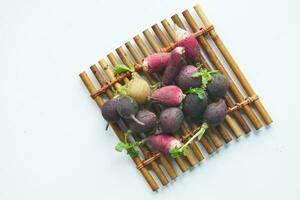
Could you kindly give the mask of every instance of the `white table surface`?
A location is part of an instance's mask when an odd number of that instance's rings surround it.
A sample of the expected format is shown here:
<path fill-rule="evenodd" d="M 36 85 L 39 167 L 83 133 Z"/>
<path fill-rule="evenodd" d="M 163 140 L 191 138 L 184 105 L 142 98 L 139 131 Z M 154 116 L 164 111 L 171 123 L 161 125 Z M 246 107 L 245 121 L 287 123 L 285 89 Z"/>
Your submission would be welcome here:
<path fill-rule="evenodd" d="M 215 0 L 189 1 L 164 1 L 160 0 L 144 1 L 69 1 L 41 1 L 1 0 L 0 5 L 0 174 L 0 199 L 5 200 L 102 199 L 239 199 L 247 200 L 260 199 L 300 199 L 300 167 L 299 144 L 300 136 L 298 127 L 300 118 L 299 89 L 300 84 L 298 59 L 300 42 L 299 37 L 300 2 L 296 0 L 283 1 L 275 0 L 228 1 Z M 88 92 L 77 75 L 83 70 L 89 70 L 90 65 L 152 24 L 192 6 L 196 3 L 200 3 L 226 45 L 250 81 L 274 120 L 271 128 L 265 128 L 230 143 L 213 156 L 209 157 L 193 170 L 186 173 L 157 193 L 152 192 L 129 158 L 113 150 L 117 140 L 111 130 L 104 132 L 105 124 L 95 103 L 89 98 Z"/>

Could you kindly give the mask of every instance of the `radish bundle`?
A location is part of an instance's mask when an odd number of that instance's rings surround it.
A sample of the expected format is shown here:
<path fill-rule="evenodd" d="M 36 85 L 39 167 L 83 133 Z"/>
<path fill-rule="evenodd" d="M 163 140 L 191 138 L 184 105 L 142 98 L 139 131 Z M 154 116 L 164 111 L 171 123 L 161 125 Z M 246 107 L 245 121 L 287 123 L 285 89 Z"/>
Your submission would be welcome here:
<path fill-rule="evenodd" d="M 201 138 L 208 127 L 213 127 L 223 122 L 226 114 L 226 105 L 224 100 L 222 99 L 228 89 L 228 82 L 226 77 L 213 70 L 208 70 L 199 66 L 192 65 L 199 62 L 200 56 L 200 48 L 196 40 L 193 35 L 178 27 L 176 29 L 176 35 L 179 40 L 176 47 L 169 53 L 159 53 L 151 55 L 144 59 L 143 66 L 149 73 L 158 72 L 163 72 L 162 82 L 165 86 L 156 89 L 150 94 L 150 85 L 145 81 L 135 72 L 131 71 L 131 68 L 123 65 L 116 68 L 116 73 L 132 72 L 132 78 L 126 86 L 126 89 L 122 96 L 104 105 L 104 110 L 108 107 L 107 111 L 103 113 L 103 117 L 108 121 L 116 122 L 120 118 L 127 120 L 130 130 L 139 133 L 144 133 L 149 137 L 132 144 L 118 144 L 116 148 L 118 151 L 125 149 L 130 155 L 136 155 L 134 149 L 137 145 L 141 145 L 148 141 L 156 148 L 165 152 L 171 152 L 173 157 L 184 155 L 185 150 L 190 143 L 196 138 Z M 202 126 L 198 132 L 184 144 L 180 145 L 176 141 L 172 135 L 177 135 L 184 120 L 193 120 L 202 122 Z M 139 110 L 148 100 L 152 103 L 161 105 L 163 109 L 159 116 L 158 120 L 156 114 L 144 109 Z M 160 132 L 158 135 L 154 134 L 156 132 Z M 109 112 L 110 110 L 115 112 Z"/>

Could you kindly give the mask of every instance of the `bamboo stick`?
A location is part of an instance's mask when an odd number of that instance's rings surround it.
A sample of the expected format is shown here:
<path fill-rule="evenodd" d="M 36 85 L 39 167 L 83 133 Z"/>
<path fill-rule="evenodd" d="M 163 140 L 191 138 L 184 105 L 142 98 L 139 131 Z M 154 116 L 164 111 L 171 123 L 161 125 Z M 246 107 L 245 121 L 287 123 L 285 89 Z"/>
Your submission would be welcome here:
<path fill-rule="evenodd" d="M 150 31 L 147 29 L 146 28 L 143 32 L 144 35 L 147 40 L 147 42 L 148 40 L 151 46 L 154 50 L 155 52 L 159 52 L 160 50 L 160 48 L 155 39 L 152 35 Z"/>
<path fill-rule="evenodd" d="M 236 98 L 238 102 L 240 102 L 244 100 L 244 98 L 242 94 L 234 83 L 230 76 L 227 72 L 209 44 L 206 40 L 204 36 L 199 36 L 198 39 L 199 42 L 202 46 L 208 55 L 208 56 L 216 68 L 224 75 L 225 75 L 228 80 L 230 89 Z M 248 105 L 242 108 L 256 129 L 258 129 L 262 127 L 261 123 L 251 108 Z M 194 33 L 200 29 L 198 27 L 188 10 L 183 11 L 183 15 L 187 21 L 191 28 Z"/>
<path fill-rule="evenodd" d="M 237 121 L 240 126 L 245 133 L 248 134 L 251 130 L 244 118 L 242 117 L 241 113 L 237 110 L 236 110 L 232 112 L 232 114 Z M 227 105 L 230 107 L 233 107 L 234 105 L 232 98 L 228 95 L 225 96 L 225 97 Z M 234 134 L 238 137 L 239 134 Z"/>
<path fill-rule="evenodd" d="M 210 35 L 217 47 L 220 51 L 228 64 L 238 79 L 248 96 L 254 96 L 255 94 L 254 90 L 253 89 L 242 72 L 233 58 L 227 49 L 215 30 L 211 30 L 209 33 Z M 268 125 L 273 122 L 270 116 L 259 99 L 253 102 L 256 108 L 266 124 Z M 203 23 L 206 28 L 212 24 L 210 22 L 203 11 L 199 5 L 195 5 L 194 8 L 197 14 Z"/>
<path fill-rule="evenodd" d="M 156 35 L 157 36 L 164 47 L 168 47 L 170 44 L 170 43 L 165 35 L 157 24 L 156 24 L 152 26 L 152 29 Z"/>
<path fill-rule="evenodd" d="M 221 124 L 217 126 L 217 128 L 227 144 L 228 143 L 231 141 L 232 141 L 232 137 L 230 135 L 227 131 L 224 125 L 225 124 Z"/>
<path fill-rule="evenodd" d="M 147 169 L 145 167 L 140 169 L 139 170 L 153 191 L 159 190 L 158 189 L 159 187 L 155 181 L 152 176 Z M 80 77 L 88 90 L 90 93 L 91 94 L 95 92 L 96 90 L 95 86 L 93 84 L 86 73 L 85 72 L 81 72 L 83 73 L 80 73 Z M 124 142 L 124 135 L 121 130 L 119 126 L 115 123 L 112 123 L 110 124 L 120 141 Z M 100 109 L 101 109 L 104 102 L 103 99 L 99 96 L 98 95 L 95 99 L 95 101 Z M 133 158 L 132 159 L 136 165 L 137 166 L 141 164 L 142 162 L 139 156 Z"/>
<path fill-rule="evenodd" d="M 177 39 L 175 33 L 171 27 L 171 26 L 167 20 L 165 19 L 161 21 L 161 22 L 168 34 L 171 38 L 173 42 L 176 42 Z"/>
<path fill-rule="evenodd" d="M 216 148 L 217 149 L 218 149 L 223 146 L 222 142 L 221 141 L 215 132 L 210 128 L 208 129 L 207 129 L 206 133 L 212 141 L 214 144 Z"/>
<path fill-rule="evenodd" d="M 169 182 L 161 169 L 158 164 L 154 161 L 150 163 L 150 165 L 151 167 L 156 174 L 158 178 L 164 186 L 165 185 L 169 183 Z M 105 71 L 105 72 L 110 80 L 114 80 L 115 78 L 115 77 L 112 72 L 107 65 L 107 64 L 103 59 L 99 61 L 100 66 L 102 67 L 104 66 L 106 70 Z M 144 146 L 140 146 L 140 148 L 146 158 L 148 158 L 152 156 L 153 154 L 151 153 L 149 149 Z M 112 53 L 111 52 L 108 56 L 110 61 L 113 65 L 117 65 L 118 64 L 116 59 Z M 139 136 L 135 133 L 133 136 L 135 140 L 140 140 Z M 121 89 L 121 85 L 120 84 L 116 84 L 116 89 L 119 91 Z M 123 80 L 128 83 L 130 81 L 127 79 Z M 111 96 L 110 98 L 112 98 Z"/>
<path fill-rule="evenodd" d="M 235 123 L 229 114 L 227 114 L 225 118 L 226 121 L 228 125 L 238 139 L 241 135 L 240 131 L 238 129 L 236 125 L 235 127 Z"/>
<path fill-rule="evenodd" d="M 143 47 L 141 48 L 140 48 L 145 57 L 151 54 L 150 52 L 144 43 L 140 38 L 138 35 L 134 38 L 134 39 L 139 47 Z M 214 152 L 213 149 L 207 141 L 208 140 L 203 139 L 202 141 L 201 139 L 201 143 L 206 143 L 204 144 L 203 145 L 209 154 L 213 153 Z M 156 40 L 152 39 L 147 41 L 149 42 L 149 43 L 152 47 L 157 46 L 159 45 L 153 43 L 155 43 L 154 41 Z M 199 159 L 197 160 L 201 160 L 201 157 L 203 156 L 196 155 L 196 157 Z M 153 37 L 152 35 L 148 35 L 148 37 Z"/>

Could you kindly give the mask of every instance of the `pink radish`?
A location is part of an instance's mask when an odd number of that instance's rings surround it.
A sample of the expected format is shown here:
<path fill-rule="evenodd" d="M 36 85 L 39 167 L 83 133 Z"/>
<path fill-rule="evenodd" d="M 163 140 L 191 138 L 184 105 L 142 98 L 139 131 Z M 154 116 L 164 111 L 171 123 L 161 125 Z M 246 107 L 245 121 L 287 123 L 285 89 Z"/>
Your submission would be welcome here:
<path fill-rule="evenodd" d="M 170 59 L 162 77 L 162 81 L 165 85 L 169 85 L 173 82 L 177 75 L 180 71 L 182 67 L 186 65 L 186 62 L 184 58 L 185 56 L 185 49 L 182 47 L 176 47 L 176 48 L 172 50 Z"/>
<path fill-rule="evenodd" d="M 160 134 L 151 135 L 148 139 L 149 143 L 154 147 L 157 149 L 166 153 L 171 153 L 174 149 L 179 148 L 182 146 L 182 143 L 174 137 L 170 135 L 159 133 Z"/>
<path fill-rule="evenodd" d="M 143 62 L 143 68 L 150 73 L 162 71 L 167 66 L 170 59 L 170 53 L 155 53 L 157 54 L 153 54 L 146 57 Z"/>
<path fill-rule="evenodd" d="M 131 132 L 132 131 L 128 131 L 125 135 L 125 142 L 121 142 L 119 143 L 115 146 L 115 150 L 121 152 L 126 149 L 128 155 L 132 157 L 136 157 L 138 155 L 138 151 L 135 148 L 138 146 L 142 145 L 146 142 L 148 142 L 155 148 L 166 153 L 170 153 L 171 155 L 175 157 L 179 156 L 178 152 L 179 150 L 183 145 L 181 142 L 174 137 L 170 135 L 162 133 L 155 134 L 151 136 L 140 141 L 137 141 L 133 143 L 128 143 L 127 138 L 127 137 Z M 182 155 L 184 154 L 179 154 Z"/>
<path fill-rule="evenodd" d="M 200 47 L 195 37 L 190 33 L 183 29 L 182 29 L 176 25 L 175 26 L 175 32 L 177 40 L 178 40 L 177 45 L 177 46 L 184 47 L 186 56 L 191 62 L 195 63 L 200 61 L 201 52 L 200 54 Z"/>
<path fill-rule="evenodd" d="M 179 87 L 174 85 L 169 85 L 171 86 L 165 86 L 156 90 L 151 94 L 150 99 L 153 102 L 161 104 L 167 106 L 177 106 L 181 103 L 185 96 L 182 91 Z"/>

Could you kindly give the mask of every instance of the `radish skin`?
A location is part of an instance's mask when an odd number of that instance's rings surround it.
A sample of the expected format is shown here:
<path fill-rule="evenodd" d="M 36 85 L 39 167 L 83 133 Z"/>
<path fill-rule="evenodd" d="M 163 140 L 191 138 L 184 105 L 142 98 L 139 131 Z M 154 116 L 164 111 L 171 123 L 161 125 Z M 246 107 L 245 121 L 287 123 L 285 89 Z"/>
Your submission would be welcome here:
<path fill-rule="evenodd" d="M 160 133 L 158 134 L 157 134 L 150 136 L 148 140 L 151 145 L 157 149 L 166 153 L 168 153 L 173 150 L 171 149 L 180 148 L 182 145 L 182 143 L 174 137 L 173 136 L 161 133 Z"/>
<path fill-rule="evenodd" d="M 175 26 L 175 32 L 177 40 L 177 46 L 184 47 L 186 57 L 192 62 L 199 62 L 200 60 L 201 53 L 200 52 L 200 47 L 195 37 L 190 33 L 185 30 L 182 29 L 176 25 Z"/>
<path fill-rule="evenodd" d="M 138 73 L 134 72 L 133 74 L 132 72 L 132 78 L 128 84 L 127 95 L 134 99 L 139 105 L 143 105 L 144 104 L 148 101 L 148 97 L 149 97 L 151 92 L 150 87 L 147 81 L 144 80 Z"/>
<path fill-rule="evenodd" d="M 182 91 L 179 87 L 174 85 L 169 85 L 171 86 L 165 86 L 156 90 L 151 94 L 150 99 L 152 102 L 161 104 L 167 106 L 177 106 L 181 103 L 185 96 Z"/>
<path fill-rule="evenodd" d="M 172 50 L 170 59 L 167 66 L 165 70 L 162 78 L 162 82 L 166 85 L 170 85 L 174 80 L 180 71 L 182 67 L 186 65 L 185 56 L 185 49 L 182 47 L 176 47 L 176 48 Z"/>
<path fill-rule="evenodd" d="M 191 65 L 187 65 L 183 67 L 176 78 L 176 84 L 184 91 L 190 88 L 190 87 L 195 88 L 200 87 L 201 85 L 201 77 L 199 78 L 193 78 L 192 76 L 193 74 L 198 72 L 198 70 L 195 66 Z"/>
<path fill-rule="evenodd" d="M 150 73 L 158 72 L 164 70 L 166 66 L 167 66 L 170 59 L 170 53 L 157 53 L 150 55 L 145 58 L 143 62 L 143 68 Z"/>

